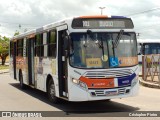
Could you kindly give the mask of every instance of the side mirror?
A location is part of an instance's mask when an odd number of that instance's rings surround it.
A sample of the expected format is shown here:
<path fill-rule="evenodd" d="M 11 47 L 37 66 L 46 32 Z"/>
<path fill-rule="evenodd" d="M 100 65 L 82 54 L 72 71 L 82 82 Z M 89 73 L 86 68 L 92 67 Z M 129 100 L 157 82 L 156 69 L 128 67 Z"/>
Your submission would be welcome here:
<path fill-rule="evenodd" d="M 69 46 L 69 36 L 65 36 L 63 40 L 64 40 L 64 50 L 68 50 Z"/>
<path fill-rule="evenodd" d="M 64 40 L 64 45 L 63 50 L 66 57 L 68 57 L 69 51 L 68 53 L 69 47 L 69 40 L 70 40 L 69 36 L 65 36 L 63 40 Z"/>

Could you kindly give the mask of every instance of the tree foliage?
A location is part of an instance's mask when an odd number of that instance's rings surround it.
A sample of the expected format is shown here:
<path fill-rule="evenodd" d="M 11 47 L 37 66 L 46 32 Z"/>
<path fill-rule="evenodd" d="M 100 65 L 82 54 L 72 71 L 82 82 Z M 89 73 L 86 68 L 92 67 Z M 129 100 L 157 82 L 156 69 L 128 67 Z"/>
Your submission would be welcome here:
<path fill-rule="evenodd" d="M 14 35 L 15 36 L 20 34 L 20 32 L 16 30 L 16 31 Z"/>
<path fill-rule="evenodd" d="M 9 54 L 9 38 L 8 38 L 4 36 L 5 37 L 0 36 L 0 57 L 2 61 L 2 65 L 6 65 L 5 64 L 6 59 Z"/>

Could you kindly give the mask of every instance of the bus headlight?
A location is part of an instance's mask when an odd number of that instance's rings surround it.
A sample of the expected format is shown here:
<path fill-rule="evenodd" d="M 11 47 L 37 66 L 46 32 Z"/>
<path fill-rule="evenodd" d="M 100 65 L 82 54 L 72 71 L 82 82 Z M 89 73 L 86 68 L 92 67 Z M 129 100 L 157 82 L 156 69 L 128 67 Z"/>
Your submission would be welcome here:
<path fill-rule="evenodd" d="M 138 81 L 139 77 L 137 74 L 136 76 L 132 81 L 131 86 L 134 87 Z"/>
<path fill-rule="evenodd" d="M 79 80 L 73 78 L 72 81 L 73 83 L 84 89 L 87 89 L 87 87 L 85 83 Z"/>
<path fill-rule="evenodd" d="M 79 84 L 79 80 L 75 79 L 72 79 L 72 82 L 76 84 Z"/>

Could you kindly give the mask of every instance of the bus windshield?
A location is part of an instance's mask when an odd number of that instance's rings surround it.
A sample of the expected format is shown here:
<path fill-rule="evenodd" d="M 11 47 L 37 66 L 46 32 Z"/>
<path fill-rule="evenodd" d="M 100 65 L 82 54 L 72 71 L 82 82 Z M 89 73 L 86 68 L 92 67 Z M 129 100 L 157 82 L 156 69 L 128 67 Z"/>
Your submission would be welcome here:
<path fill-rule="evenodd" d="M 138 64 L 137 51 L 137 45 L 135 33 L 128 32 L 124 32 L 118 43 L 117 47 L 114 47 L 114 43 L 116 40 L 118 35 L 119 35 L 118 31 L 117 33 L 108 32 L 104 33 L 96 32 L 98 33 L 94 32 L 89 34 L 87 33 L 71 33 L 71 38 L 70 57 L 70 65 L 74 67 L 81 68 L 105 68 L 105 69 L 109 68 L 118 67 L 122 67 L 133 66 Z"/>

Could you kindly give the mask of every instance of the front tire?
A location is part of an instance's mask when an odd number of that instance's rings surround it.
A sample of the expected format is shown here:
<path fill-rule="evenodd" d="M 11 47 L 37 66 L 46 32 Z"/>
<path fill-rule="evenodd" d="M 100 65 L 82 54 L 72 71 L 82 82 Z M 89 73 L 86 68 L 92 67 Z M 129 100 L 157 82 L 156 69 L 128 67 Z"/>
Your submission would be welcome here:
<path fill-rule="evenodd" d="M 56 104 L 60 101 L 59 100 L 56 96 L 55 85 L 52 79 L 50 79 L 47 87 L 47 91 L 48 97 L 50 101 L 51 102 Z"/>

